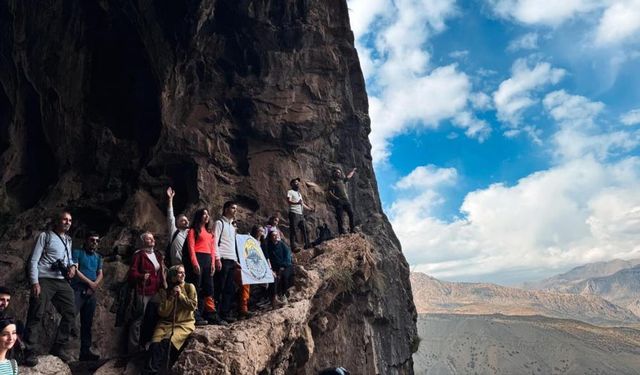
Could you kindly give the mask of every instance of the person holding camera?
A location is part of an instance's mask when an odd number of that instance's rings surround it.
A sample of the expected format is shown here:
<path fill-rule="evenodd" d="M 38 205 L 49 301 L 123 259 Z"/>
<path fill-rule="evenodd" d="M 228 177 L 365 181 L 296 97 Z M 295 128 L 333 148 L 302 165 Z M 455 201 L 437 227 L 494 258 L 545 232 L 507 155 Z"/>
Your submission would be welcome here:
<path fill-rule="evenodd" d="M 55 355 L 65 362 L 72 362 L 72 357 L 65 351 L 70 339 L 71 332 L 75 322 L 75 313 L 74 292 L 68 281 L 76 276 L 77 265 L 73 261 L 71 252 L 72 240 L 67 234 L 72 224 L 72 216 L 68 211 L 63 211 L 53 219 L 53 229 L 38 234 L 28 267 L 28 274 L 31 287 L 31 293 L 24 340 L 27 349 L 24 361 L 25 366 L 35 366 L 38 362 L 38 348 L 43 327 L 42 320 L 46 306 L 50 301 L 61 316 L 54 344 L 49 353 Z"/>
<path fill-rule="evenodd" d="M 96 298 L 96 291 L 103 278 L 102 265 L 102 257 L 96 252 L 100 239 L 99 234 L 90 231 L 86 238 L 84 248 L 73 250 L 73 261 L 79 265 L 75 276 L 71 283 L 75 293 L 75 299 L 76 313 L 80 313 L 80 342 L 81 340 L 79 361 L 95 361 L 99 360 L 99 356 L 91 352 L 92 338 L 92 325 L 97 303 Z"/>

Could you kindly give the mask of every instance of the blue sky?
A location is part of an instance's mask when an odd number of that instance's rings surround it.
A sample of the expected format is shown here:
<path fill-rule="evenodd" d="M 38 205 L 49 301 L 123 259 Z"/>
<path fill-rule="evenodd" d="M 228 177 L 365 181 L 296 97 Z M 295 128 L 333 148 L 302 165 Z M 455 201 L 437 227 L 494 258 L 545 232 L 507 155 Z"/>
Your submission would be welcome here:
<path fill-rule="evenodd" d="M 482 281 L 512 284 L 544 277 L 583 263 L 620 258 L 640 257 L 640 8 L 640 0 L 486 0 L 466 1 L 444 0 L 349 0 L 350 19 L 369 94 L 374 164 L 384 206 L 412 268 L 445 280 Z"/>

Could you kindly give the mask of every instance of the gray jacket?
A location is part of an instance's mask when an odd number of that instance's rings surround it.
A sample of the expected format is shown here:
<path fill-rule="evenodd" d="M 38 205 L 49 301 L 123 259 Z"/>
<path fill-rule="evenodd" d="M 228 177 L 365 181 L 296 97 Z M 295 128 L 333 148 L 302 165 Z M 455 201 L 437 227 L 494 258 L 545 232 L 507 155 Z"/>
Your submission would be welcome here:
<path fill-rule="evenodd" d="M 67 267 L 73 266 L 72 249 L 72 240 L 68 235 L 64 234 L 59 237 L 54 231 L 47 231 L 39 234 L 36 240 L 34 248 L 31 257 L 29 267 L 29 278 L 31 285 L 39 283 L 38 278 L 45 278 L 64 279 L 65 275 L 58 271 L 53 269 L 52 266 L 57 260 L 62 260 Z"/>

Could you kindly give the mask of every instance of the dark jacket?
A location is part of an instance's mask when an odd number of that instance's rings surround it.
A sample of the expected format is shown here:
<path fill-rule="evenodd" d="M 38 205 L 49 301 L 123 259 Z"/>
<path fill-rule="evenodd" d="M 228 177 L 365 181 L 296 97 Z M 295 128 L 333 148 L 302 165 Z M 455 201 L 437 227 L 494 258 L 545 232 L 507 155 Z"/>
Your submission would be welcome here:
<path fill-rule="evenodd" d="M 283 241 L 279 241 L 275 244 L 269 241 L 267 244 L 267 250 L 266 255 L 270 262 L 273 270 L 277 272 L 280 268 L 284 268 L 292 265 L 292 254 L 290 249 Z"/>

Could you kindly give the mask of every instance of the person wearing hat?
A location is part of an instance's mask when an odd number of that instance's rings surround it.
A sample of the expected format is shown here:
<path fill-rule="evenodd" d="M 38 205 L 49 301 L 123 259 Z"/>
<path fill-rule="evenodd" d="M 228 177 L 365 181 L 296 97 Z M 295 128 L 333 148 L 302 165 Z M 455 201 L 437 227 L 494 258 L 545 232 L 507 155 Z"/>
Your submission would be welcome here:
<path fill-rule="evenodd" d="M 296 246 L 296 231 L 300 230 L 301 232 L 305 248 L 310 247 L 306 227 L 306 225 L 303 213 L 303 209 L 312 210 L 311 208 L 304 203 L 302 196 L 299 190 L 301 179 L 299 178 L 295 178 L 290 181 L 291 188 L 287 193 L 287 199 L 289 206 L 289 231 L 290 247 L 295 250 Z"/>

